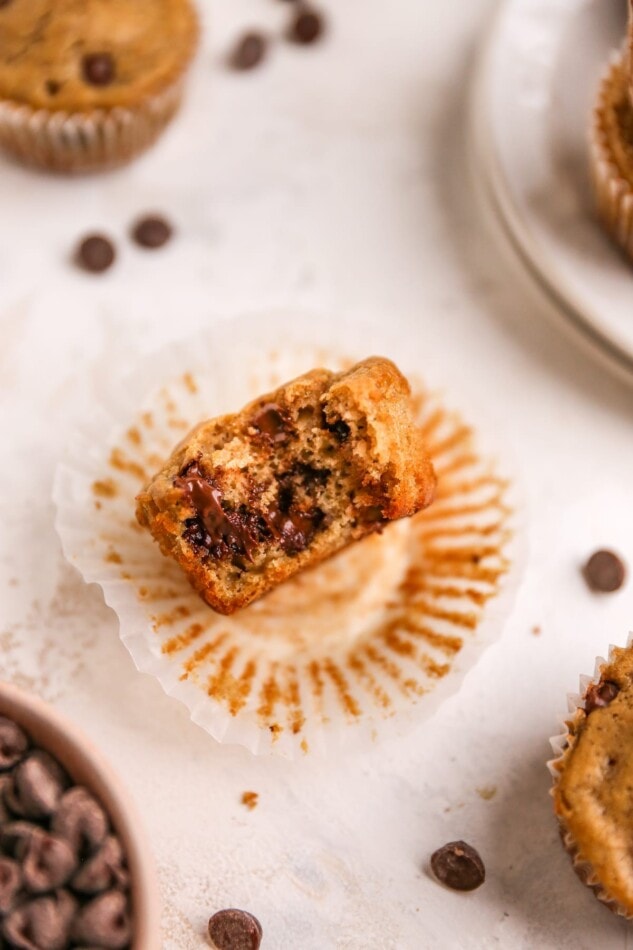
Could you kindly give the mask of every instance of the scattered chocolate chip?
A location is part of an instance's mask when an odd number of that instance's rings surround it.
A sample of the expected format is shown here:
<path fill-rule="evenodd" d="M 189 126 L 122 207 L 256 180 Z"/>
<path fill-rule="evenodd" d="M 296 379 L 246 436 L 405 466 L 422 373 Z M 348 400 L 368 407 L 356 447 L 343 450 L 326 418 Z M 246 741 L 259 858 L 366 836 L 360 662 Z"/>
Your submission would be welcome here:
<path fill-rule="evenodd" d="M 68 841 L 74 852 L 79 855 L 92 854 L 105 841 L 109 828 L 108 819 L 102 807 L 86 789 L 77 785 L 63 794 L 52 821 L 51 830 L 60 837 Z"/>
<path fill-rule="evenodd" d="M 64 890 L 20 905 L 5 918 L 2 928 L 2 934 L 14 950 L 64 950 L 68 945 L 70 927 L 77 905 L 73 897 Z"/>
<path fill-rule="evenodd" d="M 116 254 L 114 246 L 110 240 L 103 235 L 95 234 L 89 236 L 82 240 L 77 249 L 75 259 L 78 265 L 88 272 L 99 273 L 104 272 L 113 264 Z"/>
<path fill-rule="evenodd" d="M 147 249 L 156 249 L 161 247 L 169 241 L 173 233 L 173 229 L 170 223 L 166 219 L 161 216 L 156 215 L 150 216 L 148 215 L 139 220 L 134 226 L 132 232 L 133 239 L 138 245 Z"/>
<path fill-rule="evenodd" d="M 262 928 L 258 920 L 250 913 L 237 909 L 226 909 L 218 912 L 209 919 L 208 930 L 212 946 L 217 950 L 259 950 L 262 938 Z"/>
<path fill-rule="evenodd" d="M 609 550 L 598 550 L 590 557 L 583 569 L 585 579 L 590 589 L 596 592 L 615 592 L 623 585 L 626 575 L 626 569 L 624 563 L 618 555 Z"/>
<path fill-rule="evenodd" d="M 4 717 L 0 717 L 0 772 L 3 772 L 14 767 L 24 756 L 28 748 L 29 744 L 27 737 L 21 728 L 11 720 Z"/>
<path fill-rule="evenodd" d="M 450 888 L 462 891 L 471 891 L 482 885 L 485 880 L 485 869 L 482 859 L 475 849 L 463 841 L 457 841 L 448 843 L 434 852 L 431 858 L 431 867 L 438 880 Z"/>
<path fill-rule="evenodd" d="M 325 28 L 325 24 L 323 16 L 317 11 L 311 8 L 305 7 L 300 7 L 293 19 L 288 32 L 288 38 L 295 43 L 305 45 L 311 44 L 317 41 L 323 33 Z"/>
<path fill-rule="evenodd" d="M 588 688 L 585 694 L 585 711 L 587 715 L 597 708 L 602 708 L 606 707 L 613 701 L 620 691 L 620 687 L 616 683 L 609 681 L 605 681 L 597 684 L 591 684 Z"/>
<path fill-rule="evenodd" d="M 131 939 L 132 930 L 130 921 L 127 897 L 120 891 L 112 890 L 95 898 L 81 908 L 72 925 L 71 936 L 76 943 L 98 946 L 107 950 L 121 950 L 127 946 Z"/>
<path fill-rule="evenodd" d="M 40 834 L 34 834 L 26 844 L 21 858 L 22 862 L 22 870 L 25 888 L 32 894 L 42 894 L 62 886 L 68 881 L 75 869 L 77 860 L 72 850 L 67 842 L 38 828 Z"/>
<path fill-rule="evenodd" d="M 105 86 L 111 84 L 115 77 L 115 65 L 114 60 L 111 54 L 106 52 L 87 54 L 83 57 L 82 64 L 82 74 L 85 81 L 90 84 L 96 86 Z"/>
<path fill-rule="evenodd" d="M 236 44 L 229 57 L 229 65 L 235 70 L 242 71 L 246 71 L 254 68 L 262 62 L 266 55 L 268 46 L 266 38 L 260 33 L 254 32 L 247 32 Z"/>
<path fill-rule="evenodd" d="M 74 890 L 84 895 L 94 895 L 113 888 L 126 888 L 129 883 L 129 875 L 125 867 L 125 861 L 122 847 L 119 839 L 114 836 L 109 836 L 98 851 L 91 857 L 82 863 L 79 869 L 72 879 L 71 885 Z"/>
<path fill-rule="evenodd" d="M 16 897 L 22 886 L 22 874 L 19 863 L 9 857 L 0 857 L 0 916 L 10 911 L 13 906 Z"/>
<path fill-rule="evenodd" d="M 48 817 L 54 812 L 64 791 L 68 784 L 68 778 L 59 764 L 47 753 L 37 749 L 18 765 L 13 774 L 12 781 L 5 790 L 5 802 L 15 814 L 31 819 L 39 819 Z"/>

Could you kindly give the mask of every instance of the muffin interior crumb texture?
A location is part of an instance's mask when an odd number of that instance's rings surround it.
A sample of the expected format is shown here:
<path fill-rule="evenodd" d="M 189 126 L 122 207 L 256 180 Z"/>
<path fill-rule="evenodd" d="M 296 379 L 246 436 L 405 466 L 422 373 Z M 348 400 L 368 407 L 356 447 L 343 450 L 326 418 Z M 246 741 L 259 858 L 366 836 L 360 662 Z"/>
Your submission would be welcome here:
<path fill-rule="evenodd" d="M 257 400 L 240 413 L 205 422 L 186 438 L 162 470 L 139 497 L 137 513 L 141 523 L 149 526 L 164 552 L 175 557 L 210 604 L 225 613 L 252 600 L 301 567 L 327 556 L 352 541 L 380 528 L 389 520 L 409 515 L 431 502 L 434 486 L 432 468 L 413 420 L 407 383 L 391 362 L 377 358 L 361 363 L 350 372 L 338 375 L 318 369 Z"/>

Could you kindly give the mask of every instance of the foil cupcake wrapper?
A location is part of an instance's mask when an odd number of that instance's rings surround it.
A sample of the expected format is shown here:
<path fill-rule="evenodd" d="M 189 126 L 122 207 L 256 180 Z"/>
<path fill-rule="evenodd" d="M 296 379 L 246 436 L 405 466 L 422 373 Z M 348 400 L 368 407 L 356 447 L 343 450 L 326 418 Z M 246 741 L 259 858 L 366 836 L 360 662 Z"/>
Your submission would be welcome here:
<path fill-rule="evenodd" d="M 391 356 L 409 373 L 412 353 L 398 353 L 366 331 L 354 329 L 347 344 L 342 324 L 310 321 L 310 329 L 339 342 L 334 353 L 329 343 L 303 344 L 287 321 L 266 317 L 226 322 L 193 341 L 162 351 L 139 364 L 125 386 L 117 382 L 59 467 L 56 481 L 57 527 L 67 556 L 89 582 L 97 582 L 118 616 L 122 638 L 140 670 L 156 675 L 166 691 L 186 704 L 194 720 L 219 741 L 242 744 L 255 753 L 276 753 L 290 757 L 374 739 L 389 726 L 428 718 L 444 697 L 454 692 L 487 643 L 499 634 L 516 590 L 519 554 L 509 483 L 480 450 L 472 429 L 437 396 L 420 386 L 416 395 L 418 412 L 439 477 L 437 499 L 429 510 L 363 540 L 316 568 L 294 577 L 269 595 L 229 618 L 214 614 L 191 589 L 177 565 L 165 558 L 134 518 L 134 496 L 189 428 L 202 419 L 239 408 L 253 397 L 319 364 L 338 369 L 375 351 Z M 286 342 L 273 349 L 269 341 L 276 338 Z"/>
<path fill-rule="evenodd" d="M 108 110 L 94 110 L 84 113 L 72 113 L 33 108 L 5 100 L 0 101 L 0 147 L 22 164 L 56 172 L 79 173 L 110 169 L 127 163 L 153 144 L 178 110 L 183 94 L 184 80 L 183 76 L 160 93 L 146 99 L 134 108 L 119 107 Z"/>
<path fill-rule="evenodd" d="M 598 213 L 605 227 L 611 236 L 629 257 L 633 258 L 633 183 L 622 177 L 616 161 L 612 142 L 613 128 L 608 120 L 612 90 L 617 85 L 625 86 L 626 56 L 622 53 L 614 53 L 600 83 L 597 101 L 593 111 L 590 132 L 590 170 Z"/>
<path fill-rule="evenodd" d="M 565 758 L 573 743 L 574 739 L 570 731 L 570 725 L 585 707 L 585 697 L 589 687 L 599 682 L 602 669 L 613 660 L 613 652 L 616 647 L 612 644 L 609 648 L 608 660 L 601 657 L 596 658 L 593 676 L 581 675 L 579 679 L 579 692 L 567 695 L 568 714 L 561 717 L 562 731 L 549 739 L 554 756 L 547 764 L 553 783 L 549 794 L 553 795 L 563 767 Z M 615 914 L 629 920 L 633 920 L 633 913 L 612 897 L 604 887 L 596 875 L 592 865 L 583 858 L 575 841 L 564 820 L 557 816 L 561 840 L 565 849 L 571 858 L 573 869 L 581 881 L 592 890 L 596 898 Z M 626 643 L 627 649 L 633 645 L 633 633 L 631 633 Z"/>

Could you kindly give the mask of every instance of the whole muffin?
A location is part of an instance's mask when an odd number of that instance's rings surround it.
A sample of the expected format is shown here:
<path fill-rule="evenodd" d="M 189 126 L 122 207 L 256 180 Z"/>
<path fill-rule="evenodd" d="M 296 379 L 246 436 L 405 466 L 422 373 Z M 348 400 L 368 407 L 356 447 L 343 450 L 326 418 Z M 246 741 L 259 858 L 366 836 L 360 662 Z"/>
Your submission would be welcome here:
<path fill-rule="evenodd" d="M 600 665 L 598 676 L 586 689 L 582 702 L 567 725 L 567 733 L 562 742 L 561 756 L 549 764 L 554 778 L 553 796 L 555 812 L 559 822 L 562 839 L 580 879 L 591 888 L 599 899 L 617 913 L 628 918 L 633 918 L 633 832 L 630 824 L 633 810 L 633 650 L 630 646 L 625 649 L 613 648 L 608 662 Z"/>
<path fill-rule="evenodd" d="M 185 74 L 195 50 L 198 32 L 197 16 L 190 0 L 0 0 L 0 145 L 24 163 L 60 171 L 87 171 L 123 164 L 150 145 L 162 131 L 180 105 Z"/>

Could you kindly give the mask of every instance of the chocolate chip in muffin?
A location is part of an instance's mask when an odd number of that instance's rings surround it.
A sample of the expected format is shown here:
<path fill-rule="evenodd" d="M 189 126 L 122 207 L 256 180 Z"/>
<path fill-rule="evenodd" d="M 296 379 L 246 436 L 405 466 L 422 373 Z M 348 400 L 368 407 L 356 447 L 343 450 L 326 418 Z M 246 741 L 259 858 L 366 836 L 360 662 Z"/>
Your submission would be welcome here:
<path fill-rule="evenodd" d="M 92 273 L 101 273 L 109 269 L 115 260 L 116 254 L 114 246 L 108 238 L 99 234 L 93 234 L 82 240 L 76 252 L 75 259 L 78 265 L 85 270 Z"/>
<path fill-rule="evenodd" d="M 57 95 L 60 91 L 61 87 L 60 83 L 55 80 L 50 79 L 45 81 L 45 88 L 48 95 L 53 96 Z"/>
<path fill-rule="evenodd" d="M 212 947 L 216 950 L 259 950 L 262 938 L 262 928 L 258 920 L 250 913 L 237 909 L 226 909 L 218 912 L 211 917 L 208 924 L 208 930 Z"/>
<path fill-rule="evenodd" d="M 231 52 L 228 61 L 231 68 L 238 71 L 246 71 L 254 68 L 260 64 L 265 58 L 268 48 L 268 43 L 266 38 L 262 33 L 251 31 L 242 36 L 238 41 Z"/>
<path fill-rule="evenodd" d="M 169 241 L 173 233 L 172 225 L 163 217 L 158 215 L 148 215 L 137 221 L 132 230 L 132 236 L 135 242 L 140 246 L 147 249 L 156 249 L 161 247 Z"/>
<path fill-rule="evenodd" d="M 626 566 L 620 557 L 612 551 L 604 549 L 596 551 L 589 559 L 583 569 L 583 574 L 588 585 L 592 591 L 603 593 L 615 592 L 621 588 L 626 578 Z"/>
<path fill-rule="evenodd" d="M 620 687 L 615 683 L 610 681 L 602 681 L 597 684 L 591 684 L 588 688 L 585 694 L 585 711 L 587 715 L 597 708 L 605 708 L 613 701 L 620 691 Z"/>
<path fill-rule="evenodd" d="M 437 879 L 451 889 L 463 891 L 471 891 L 482 885 L 485 880 L 485 868 L 479 853 L 470 845 L 461 840 L 448 843 L 435 851 L 431 857 L 431 867 Z"/>
<path fill-rule="evenodd" d="M 325 22 L 321 13 L 314 9 L 306 6 L 301 6 L 293 18 L 287 36 L 293 42 L 302 45 L 308 45 L 314 43 L 322 36 L 325 28 Z"/>
<path fill-rule="evenodd" d="M 109 85 L 114 81 L 115 75 L 115 63 L 111 54 L 107 52 L 100 52 L 85 55 L 82 61 L 82 74 L 85 81 L 94 86 L 104 86 Z"/>

